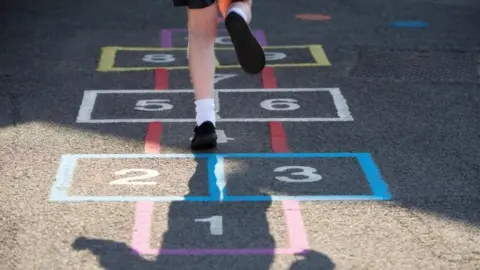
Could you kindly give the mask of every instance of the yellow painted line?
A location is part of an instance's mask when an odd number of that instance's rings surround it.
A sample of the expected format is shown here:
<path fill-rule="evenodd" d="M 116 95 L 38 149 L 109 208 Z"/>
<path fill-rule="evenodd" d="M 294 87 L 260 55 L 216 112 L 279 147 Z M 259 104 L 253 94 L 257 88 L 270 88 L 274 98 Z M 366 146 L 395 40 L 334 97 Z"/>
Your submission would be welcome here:
<path fill-rule="evenodd" d="M 100 71 L 108 71 L 112 70 L 113 67 L 114 69 L 115 56 L 117 48 L 118 47 L 103 47 L 102 50 L 101 56 L 99 61 L 97 70 Z"/>
<path fill-rule="evenodd" d="M 322 46 L 318 45 L 310 45 L 309 48 L 310 52 L 314 58 L 316 62 L 322 66 L 331 66 L 331 64 L 326 55 L 325 51 L 324 51 Z"/>
<path fill-rule="evenodd" d="M 161 68 L 169 70 L 185 70 L 189 68 L 188 66 L 175 66 L 171 67 L 165 66 L 137 67 L 114 67 L 117 50 L 118 51 L 160 51 L 164 52 L 173 51 L 186 51 L 189 49 L 185 47 L 174 47 L 170 48 L 156 47 L 130 47 L 106 46 L 101 49 L 101 54 L 99 63 L 96 71 L 108 72 L 121 71 L 146 71 Z M 332 66 L 326 55 L 321 45 L 288 45 L 284 46 L 264 46 L 263 49 L 309 49 L 310 52 L 316 63 L 297 63 L 275 64 L 267 64 L 266 67 L 309 67 Z M 241 65 L 221 65 L 219 62 L 217 57 L 215 57 L 216 68 L 241 68 Z M 234 50 L 234 47 L 220 47 L 214 49 L 217 51 L 230 51 Z"/>

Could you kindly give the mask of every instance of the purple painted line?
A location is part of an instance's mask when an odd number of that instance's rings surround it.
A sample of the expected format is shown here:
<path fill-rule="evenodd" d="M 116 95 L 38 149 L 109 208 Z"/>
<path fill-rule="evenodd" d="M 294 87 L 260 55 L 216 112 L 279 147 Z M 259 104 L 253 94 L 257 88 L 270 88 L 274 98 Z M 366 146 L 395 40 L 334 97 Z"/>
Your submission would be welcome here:
<path fill-rule="evenodd" d="M 168 47 L 172 47 L 172 33 L 170 29 L 162 29 L 161 32 L 161 47 L 168 48 Z"/>
<path fill-rule="evenodd" d="M 160 42 L 161 46 L 166 48 L 171 47 L 173 47 L 173 33 L 186 32 L 188 32 L 188 29 L 182 28 L 172 28 L 170 29 L 162 29 L 160 33 Z M 254 29 L 252 32 L 256 37 L 259 42 L 262 46 L 267 46 L 265 35 L 263 31 L 263 30 Z M 217 29 L 218 32 L 227 32 L 227 30 L 225 29 Z"/>
<path fill-rule="evenodd" d="M 267 43 L 265 35 L 263 31 L 264 30 L 252 30 L 253 33 L 257 39 L 259 43 L 263 46 L 267 46 Z"/>

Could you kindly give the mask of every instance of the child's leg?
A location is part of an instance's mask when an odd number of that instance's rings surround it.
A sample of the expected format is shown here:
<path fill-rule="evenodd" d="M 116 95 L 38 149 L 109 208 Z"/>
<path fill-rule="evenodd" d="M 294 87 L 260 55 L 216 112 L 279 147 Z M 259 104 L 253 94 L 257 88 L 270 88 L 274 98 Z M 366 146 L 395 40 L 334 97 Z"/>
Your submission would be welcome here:
<path fill-rule="evenodd" d="M 195 94 L 196 118 L 197 125 L 195 129 L 195 135 L 192 141 L 192 148 L 207 148 L 215 146 L 216 142 L 215 125 L 215 108 L 214 95 L 215 55 L 214 49 L 217 30 L 217 18 L 218 10 L 216 5 L 212 4 L 207 7 L 196 9 L 188 8 L 188 26 L 189 30 L 188 41 L 188 58 L 190 71 L 190 75 Z"/>
<path fill-rule="evenodd" d="M 252 7 L 252 0 L 243 0 L 237 1 L 239 0 L 235 0 L 231 1 L 227 11 L 227 15 L 229 12 L 236 11 L 240 11 L 242 16 L 243 14 L 247 23 L 251 23 L 250 22 L 252 18 L 251 5 Z"/>
<path fill-rule="evenodd" d="M 222 6 L 224 10 L 222 13 L 226 15 L 225 22 L 226 27 L 230 35 L 240 64 L 246 72 L 254 74 L 262 71 L 266 63 L 265 55 L 262 47 L 253 34 L 249 27 L 249 23 L 252 18 L 252 14 L 251 10 L 252 0 L 221 0 L 219 1 L 229 1 L 226 6 L 224 2 Z"/>

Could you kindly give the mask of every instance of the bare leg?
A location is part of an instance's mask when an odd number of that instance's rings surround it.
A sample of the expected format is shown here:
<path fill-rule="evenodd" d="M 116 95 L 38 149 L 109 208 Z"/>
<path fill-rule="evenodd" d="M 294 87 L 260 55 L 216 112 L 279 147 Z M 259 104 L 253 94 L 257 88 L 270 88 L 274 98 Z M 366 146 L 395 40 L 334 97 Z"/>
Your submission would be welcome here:
<path fill-rule="evenodd" d="M 216 146 L 217 135 L 215 129 L 215 123 L 216 117 L 214 95 L 215 57 L 215 43 L 217 31 L 217 20 L 218 8 L 216 4 L 211 4 L 210 6 L 198 9 L 188 9 L 188 26 L 189 30 L 188 39 L 188 56 L 190 75 L 194 90 L 196 114 L 196 126 L 194 131 L 195 135 L 191 142 L 191 148 L 195 149 L 210 148 Z"/>
<path fill-rule="evenodd" d="M 213 98 L 215 67 L 215 53 L 214 49 L 217 29 L 217 16 L 218 10 L 216 5 L 212 5 L 202 9 L 188 9 L 188 25 L 189 29 L 188 42 L 188 56 L 191 80 L 194 88 L 196 104 L 197 118 L 196 116 L 198 126 L 207 121 L 215 122 L 214 102 Z"/>
<path fill-rule="evenodd" d="M 245 16 L 245 17 L 246 20 L 249 24 L 252 18 L 251 5 L 252 7 L 252 0 L 246 0 L 244 1 L 231 1 L 229 6 L 229 10 L 232 10 L 233 8 L 237 8 L 241 10 Z"/>

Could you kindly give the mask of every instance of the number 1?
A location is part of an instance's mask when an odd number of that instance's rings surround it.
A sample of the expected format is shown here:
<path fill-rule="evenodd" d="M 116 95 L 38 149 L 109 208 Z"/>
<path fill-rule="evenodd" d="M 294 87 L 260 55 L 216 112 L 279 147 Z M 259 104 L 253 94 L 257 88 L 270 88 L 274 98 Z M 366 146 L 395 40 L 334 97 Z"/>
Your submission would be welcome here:
<path fill-rule="evenodd" d="M 210 223 L 210 233 L 213 235 L 223 235 L 223 217 L 221 216 L 213 216 L 209 218 L 197 219 L 195 219 L 195 222 L 206 222 Z"/>

